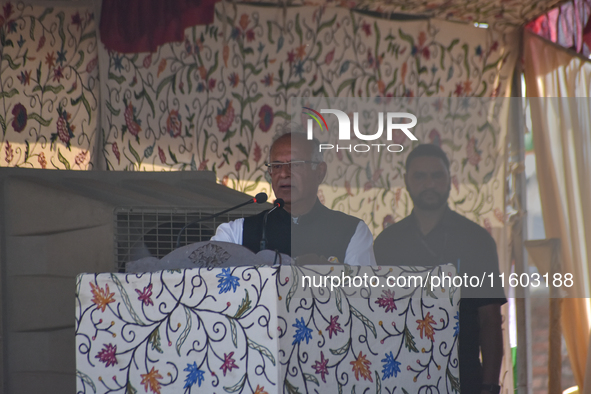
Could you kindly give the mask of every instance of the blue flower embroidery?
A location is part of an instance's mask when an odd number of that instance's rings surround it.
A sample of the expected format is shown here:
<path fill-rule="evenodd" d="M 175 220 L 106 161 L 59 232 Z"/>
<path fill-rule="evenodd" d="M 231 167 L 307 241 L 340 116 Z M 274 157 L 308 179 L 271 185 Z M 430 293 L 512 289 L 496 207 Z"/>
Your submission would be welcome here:
<path fill-rule="evenodd" d="M 232 289 L 234 293 L 239 285 L 240 286 L 239 282 L 239 278 L 231 275 L 230 268 L 223 268 L 221 273 L 215 276 L 220 279 L 219 280 L 218 288 L 220 288 L 219 293 L 220 294 L 228 292 Z"/>
<path fill-rule="evenodd" d="M 459 325 L 459 310 L 454 317 L 457 321 L 454 327 L 454 332 L 453 336 L 456 337 L 459 335 L 460 326 Z"/>
<path fill-rule="evenodd" d="M 309 340 L 313 338 L 311 334 L 313 330 L 307 327 L 304 321 L 303 316 L 299 321 L 296 317 L 296 324 L 291 325 L 297 328 L 292 345 L 294 345 L 301 342 L 305 339 L 306 340 L 306 344 L 308 344 Z"/>
<path fill-rule="evenodd" d="M 204 380 L 204 371 L 200 370 L 197 366 L 195 362 L 192 365 L 187 363 L 187 368 L 184 369 L 184 371 L 188 372 L 187 376 L 185 380 L 185 384 L 184 389 L 189 388 L 197 382 L 199 387 L 201 386 L 201 382 Z"/>
<path fill-rule="evenodd" d="M 393 376 L 397 378 L 397 373 L 401 372 L 400 367 L 401 363 L 395 360 L 392 352 L 388 353 L 390 354 L 385 354 L 386 358 L 380 361 L 384 363 L 382 372 L 384 377 L 381 379 L 386 379 Z"/>

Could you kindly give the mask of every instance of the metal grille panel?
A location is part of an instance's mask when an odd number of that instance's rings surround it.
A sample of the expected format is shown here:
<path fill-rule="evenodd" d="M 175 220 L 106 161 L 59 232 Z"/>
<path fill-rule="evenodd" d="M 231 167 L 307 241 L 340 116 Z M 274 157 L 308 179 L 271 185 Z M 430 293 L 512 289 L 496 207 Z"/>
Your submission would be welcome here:
<path fill-rule="evenodd" d="M 178 234 L 182 227 L 196 220 L 207 217 L 215 213 L 212 209 L 178 208 L 140 208 L 136 207 L 130 208 L 123 207 L 115 209 L 114 216 L 114 236 L 115 265 L 118 272 L 124 272 L 126 262 L 150 256 L 161 258 L 173 251 L 175 247 Z M 186 229 L 180 239 L 180 247 L 196 242 L 207 241 L 215 234 L 216 229 L 219 224 L 247 216 L 253 213 L 236 211 L 222 215 L 214 219 L 206 220 Z"/>

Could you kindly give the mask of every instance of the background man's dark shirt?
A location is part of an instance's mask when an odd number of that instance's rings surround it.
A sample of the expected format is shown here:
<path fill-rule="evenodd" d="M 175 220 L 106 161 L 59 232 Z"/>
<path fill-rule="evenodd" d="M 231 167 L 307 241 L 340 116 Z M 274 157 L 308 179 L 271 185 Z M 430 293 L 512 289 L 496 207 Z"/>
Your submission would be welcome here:
<path fill-rule="evenodd" d="M 477 275 L 480 279 L 485 272 L 487 284 L 478 290 L 462 288 L 460 307 L 460 328 L 458 354 L 459 354 L 461 393 L 480 393 L 480 386 L 482 382 L 482 369 L 479 359 L 479 324 L 477 311 L 479 307 L 494 303 L 502 304 L 506 302 L 503 290 L 498 281 L 499 268 L 495 242 L 486 230 L 475 223 L 448 209 L 437 226 L 425 236 L 420 231 L 416 218 L 412 214 L 401 221 L 386 228 L 375 240 L 374 249 L 377 264 L 381 266 L 386 265 L 429 266 L 452 263 L 459 270 L 458 274 Z M 495 285 L 491 289 L 488 275 L 492 272 L 496 280 Z"/>

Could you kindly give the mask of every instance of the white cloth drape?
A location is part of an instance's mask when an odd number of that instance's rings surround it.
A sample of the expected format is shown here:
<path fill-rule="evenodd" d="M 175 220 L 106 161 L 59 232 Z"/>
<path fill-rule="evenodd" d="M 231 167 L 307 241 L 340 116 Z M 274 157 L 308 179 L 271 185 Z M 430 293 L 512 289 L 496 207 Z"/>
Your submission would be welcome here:
<path fill-rule="evenodd" d="M 576 290 L 570 294 L 571 298 L 565 299 L 563 303 L 562 320 L 563 331 L 576 381 L 584 393 L 591 393 L 591 377 L 585 373 L 588 350 L 590 325 L 589 298 L 589 286 L 590 280 L 588 263 L 591 256 L 591 203 L 591 100 L 589 96 L 591 77 L 591 63 L 526 31 L 524 41 L 525 77 L 532 118 L 533 137 L 545 229 L 547 238 L 561 238 L 563 273 L 573 273 Z"/>

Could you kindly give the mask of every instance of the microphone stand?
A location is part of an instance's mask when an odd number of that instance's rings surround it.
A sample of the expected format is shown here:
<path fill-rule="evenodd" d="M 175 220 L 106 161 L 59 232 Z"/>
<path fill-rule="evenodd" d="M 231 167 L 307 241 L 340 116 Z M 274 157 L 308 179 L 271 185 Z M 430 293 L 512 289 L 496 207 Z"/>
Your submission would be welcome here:
<path fill-rule="evenodd" d="M 268 215 L 276 209 L 278 208 L 282 208 L 284 205 L 284 200 L 279 198 L 280 199 L 275 200 L 273 208 L 265 213 L 263 221 L 263 226 L 262 235 L 260 243 L 260 249 L 261 251 L 266 249 L 267 240 L 266 235 L 266 227 Z"/>
<path fill-rule="evenodd" d="M 268 196 L 265 192 L 259 193 L 253 198 L 245 202 L 235 206 L 222 211 L 194 221 L 187 224 L 179 231 L 176 242 L 175 249 L 178 249 L 180 246 L 180 242 L 181 236 L 187 228 L 194 225 L 204 221 L 213 219 L 223 214 L 239 208 L 249 204 L 255 203 L 261 204 L 267 201 Z"/>

